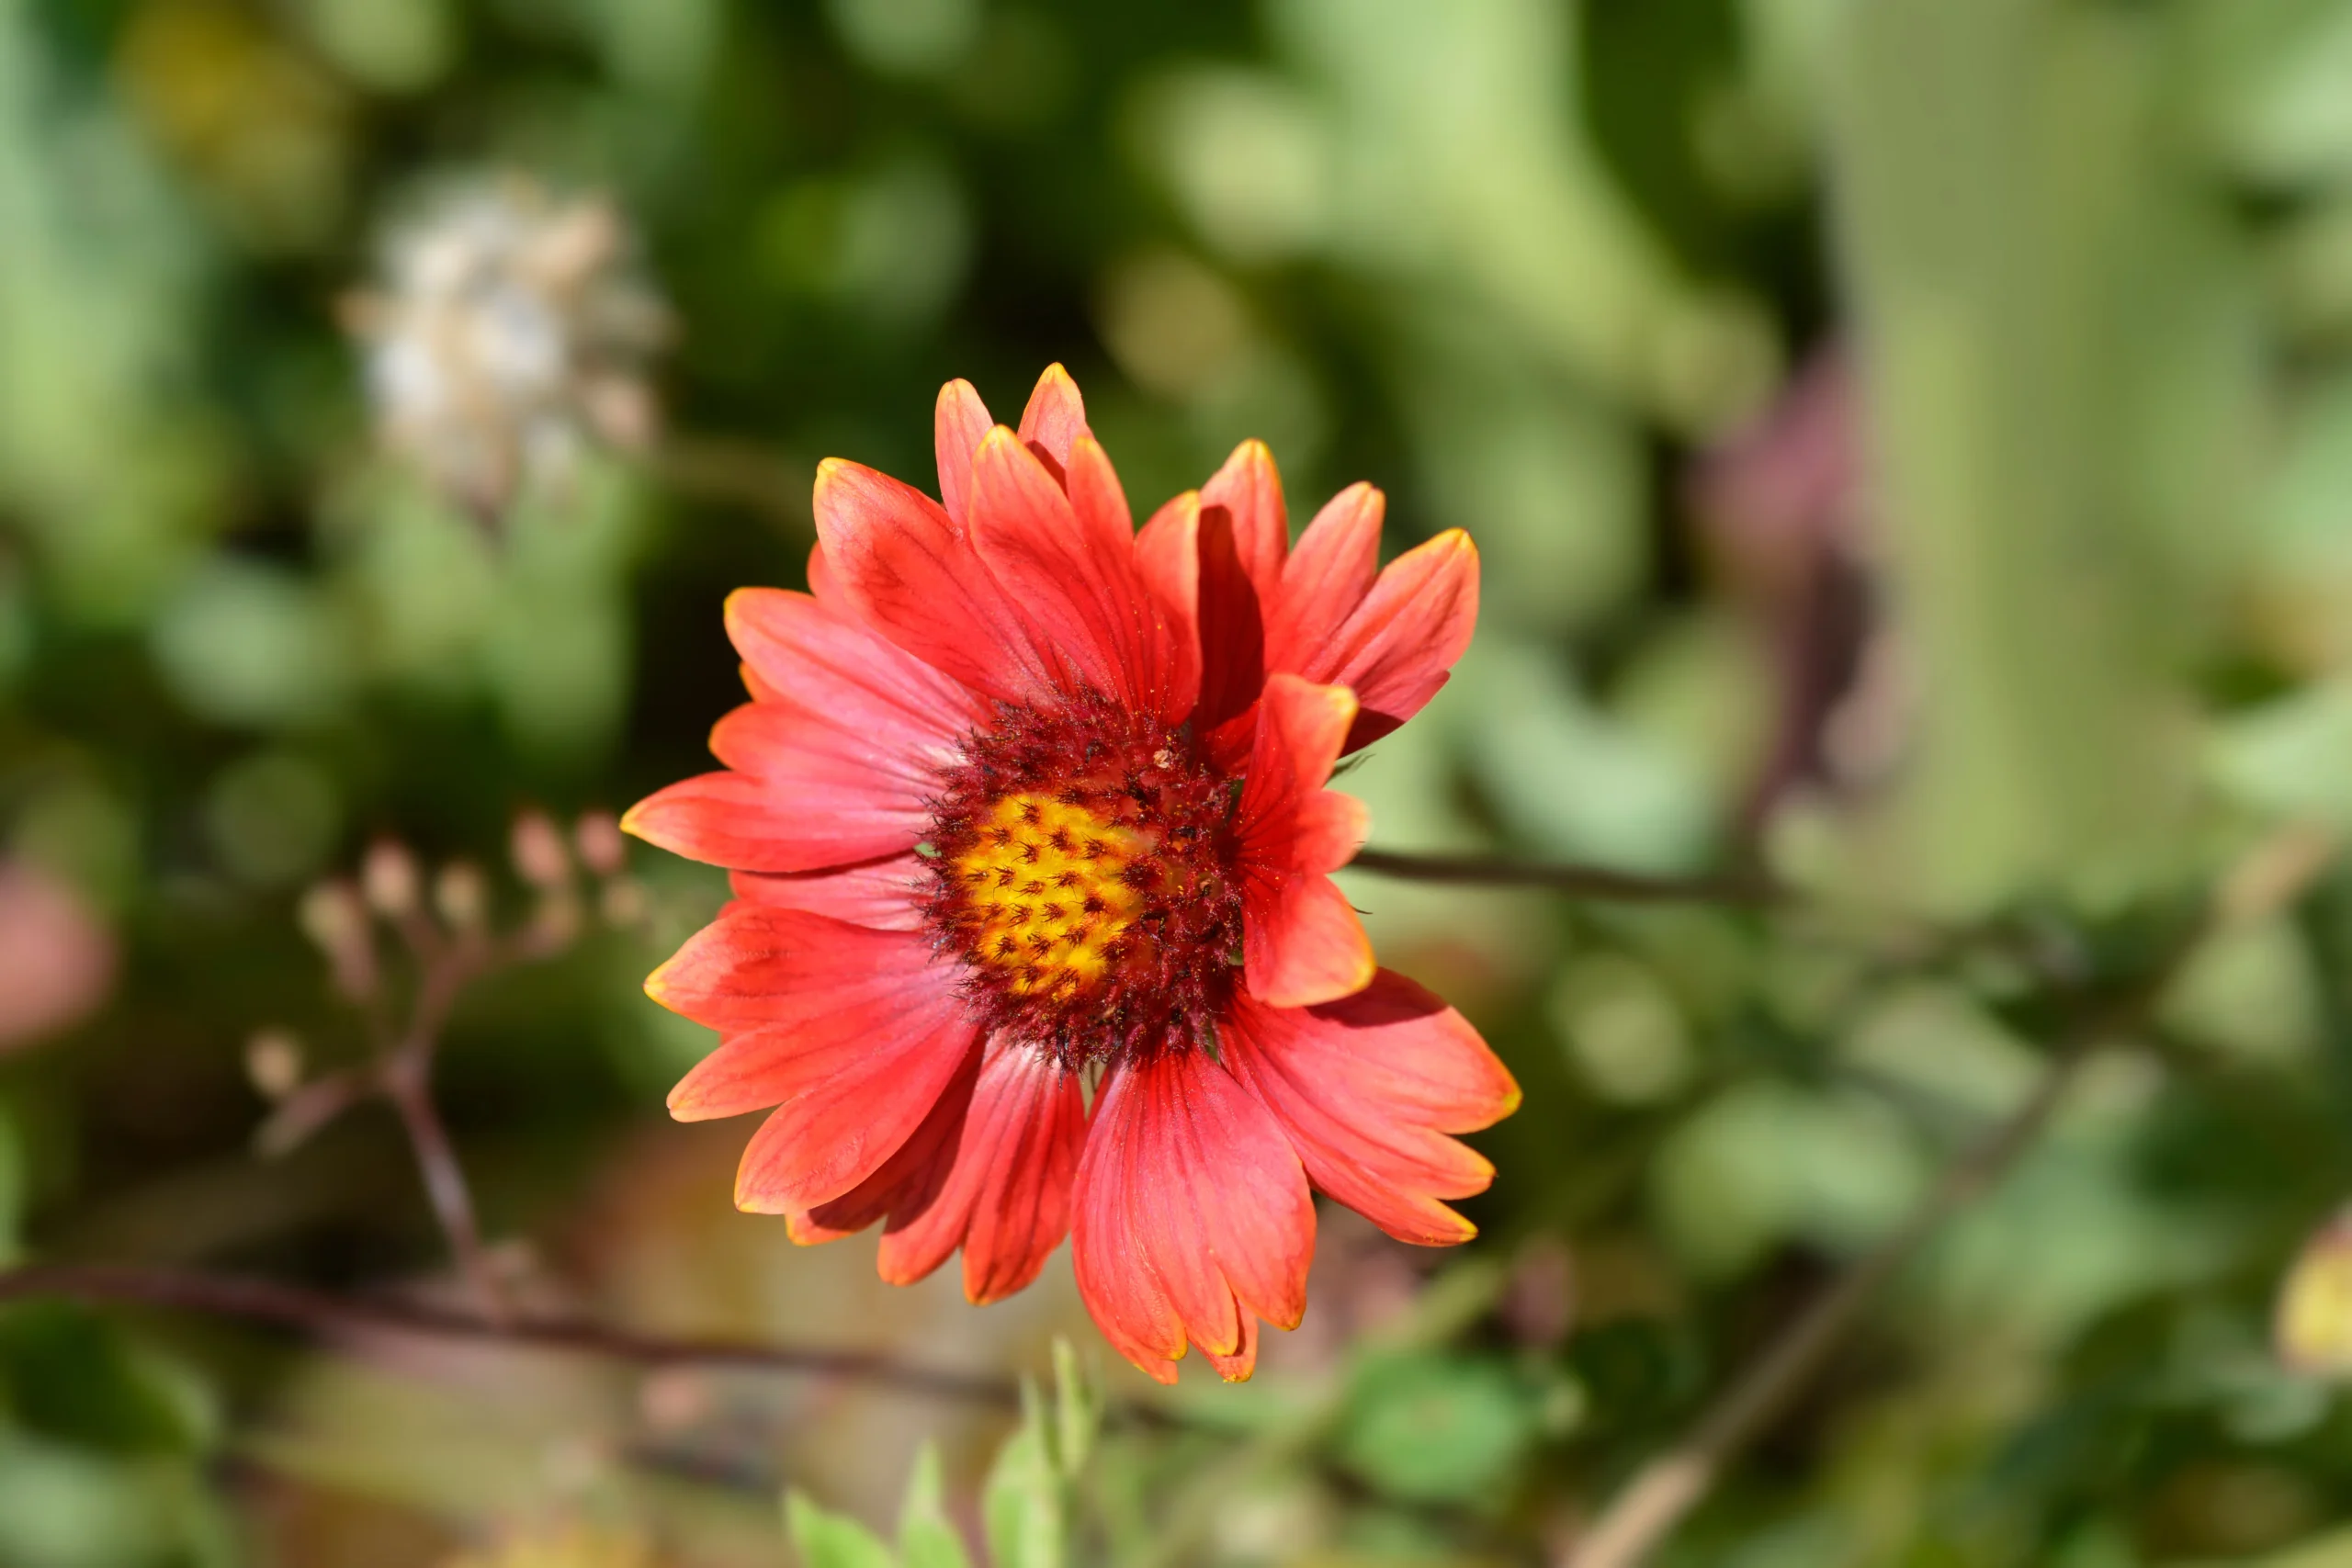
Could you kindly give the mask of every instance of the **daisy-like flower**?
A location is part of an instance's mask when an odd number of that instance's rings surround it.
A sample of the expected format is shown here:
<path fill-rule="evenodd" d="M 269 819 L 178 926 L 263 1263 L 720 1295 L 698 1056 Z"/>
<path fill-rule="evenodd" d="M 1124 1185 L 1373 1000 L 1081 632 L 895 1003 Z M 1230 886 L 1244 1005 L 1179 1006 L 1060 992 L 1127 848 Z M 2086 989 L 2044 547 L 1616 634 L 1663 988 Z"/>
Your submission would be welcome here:
<path fill-rule="evenodd" d="M 1067 1233 L 1086 1305 L 1118 1350 L 1163 1382 L 1191 1343 L 1230 1380 L 1250 1375 L 1261 1319 L 1289 1328 L 1303 1314 L 1317 1188 L 1409 1242 L 1455 1244 L 1473 1228 L 1442 1201 L 1483 1190 L 1492 1167 L 1449 1134 L 1482 1129 L 1516 1106 L 1513 1080 L 1462 1017 L 1417 984 L 1376 966 L 1362 923 L 1327 874 L 1353 857 L 1367 830 L 1361 804 L 1324 786 L 1339 757 L 1404 722 L 1442 684 L 1476 619 L 1476 556 L 1457 532 L 1377 567 L 1381 493 L 1359 484 L 1327 505 L 1291 549 L 1277 475 L 1262 446 L 1248 443 L 1205 488 L 1168 503 L 1139 532 L 1069 378 L 1057 366 L 1043 376 L 1016 432 L 995 424 L 967 383 L 942 390 L 936 431 L 942 500 L 838 458 L 820 467 L 809 593 L 746 589 L 726 612 L 752 700 L 718 723 L 711 745 L 725 766 L 640 802 L 624 824 L 653 843 L 732 870 L 737 899 L 647 983 L 653 997 L 723 1036 L 670 1096 L 673 1115 L 696 1120 L 774 1108 L 743 1155 L 739 1205 L 784 1215 L 796 1240 L 829 1240 L 884 1221 L 879 1271 L 899 1283 L 927 1276 L 960 1247 L 967 1297 L 988 1303 L 1026 1286 Z"/>
<path fill-rule="evenodd" d="M 531 181 L 503 177 L 455 186 L 387 234 L 379 286 L 346 303 L 347 325 L 365 345 L 367 382 L 383 446 L 413 465 L 443 494 L 485 517 L 496 517 L 531 482 L 560 484 L 589 446 L 640 449 L 653 435 L 658 413 L 644 366 L 669 337 L 670 316 L 637 269 L 634 242 L 619 211 L 603 197 L 557 198 Z"/>

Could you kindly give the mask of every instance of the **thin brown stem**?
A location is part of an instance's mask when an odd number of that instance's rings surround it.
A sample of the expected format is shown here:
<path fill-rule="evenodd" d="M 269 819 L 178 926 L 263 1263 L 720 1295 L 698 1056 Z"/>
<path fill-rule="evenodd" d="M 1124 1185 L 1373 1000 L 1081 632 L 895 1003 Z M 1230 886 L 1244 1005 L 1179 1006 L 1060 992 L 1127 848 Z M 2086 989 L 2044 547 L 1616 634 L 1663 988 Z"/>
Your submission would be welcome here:
<path fill-rule="evenodd" d="M 2091 1000 L 2078 1014 L 2033 1093 L 1946 1170 L 1903 1225 L 1801 1314 L 1703 1416 L 1684 1438 L 1645 1464 L 1572 1546 L 1563 1568 L 1637 1568 L 1712 1489 L 1732 1461 L 1750 1445 L 1826 1364 L 1870 1303 L 1914 1262 L 1944 1226 L 1997 1184 L 2038 1141 L 2094 1051 L 2119 1032 L 2136 1027 L 2204 933 L 2201 926 L 2184 936 L 2133 985 Z"/>
<path fill-rule="evenodd" d="M 410 909 L 389 921 L 409 949 L 421 972 L 429 972 L 440 959 L 447 944 L 442 933 L 422 908 Z"/>
<path fill-rule="evenodd" d="M 497 954 L 475 937 L 461 933 L 455 940 L 419 948 L 424 963 L 407 1032 L 380 1063 L 376 1076 L 377 1088 L 396 1111 L 413 1150 L 430 1206 L 460 1269 L 482 1310 L 492 1319 L 503 1320 L 508 1314 L 508 1302 L 483 1239 L 469 1182 L 433 1093 L 433 1077 L 442 1031 L 466 983 L 496 964 Z"/>
<path fill-rule="evenodd" d="M 276 1159 L 292 1152 L 347 1111 L 381 1092 L 380 1068 L 374 1063 L 345 1069 L 304 1083 L 286 1096 L 261 1125 L 253 1140 L 256 1150 L 264 1158 Z"/>
<path fill-rule="evenodd" d="M 511 1316 L 499 1320 L 423 1303 L 346 1296 L 275 1282 L 157 1267 L 50 1264 L 0 1270 L 0 1300 L 62 1298 L 91 1302 L 123 1302 L 250 1319 L 290 1328 L 316 1337 L 396 1332 L 593 1355 L 646 1366 L 696 1365 L 850 1378 L 933 1397 L 1018 1407 L 1020 1389 L 1013 1380 L 904 1362 L 882 1352 L 846 1348 L 789 1346 L 714 1337 L 678 1337 L 639 1333 L 574 1317 Z M 1160 1412 L 1138 1405 L 1144 1419 L 1159 1419 Z"/>
<path fill-rule="evenodd" d="M 505 1294 L 482 1238 L 469 1183 L 431 1092 L 429 1058 L 421 1055 L 390 1063 L 382 1077 L 382 1092 L 396 1111 L 412 1146 L 430 1205 L 463 1273 L 484 1311 L 493 1319 L 502 1319 L 508 1314 Z"/>
<path fill-rule="evenodd" d="M 1735 873 L 1682 877 L 1653 876 L 1582 864 L 1526 863 L 1498 856 L 1409 853 L 1365 849 L 1351 863 L 1351 868 L 1397 879 L 1435 883 L 1541 888 L 1594 899 L 1632 902 L 1700 902 L 1758 905 L 1781 901 L 1787 889 L 1761 875 Z"/>
<path fill-rule="evenodd" d="M 432 1090 L 440 1037 L 465 986 L 486 972 L 538 956 L 525 942 L 500 945 L 469 930 L 445 934 L 418 910 L 394 919 L 416 963 L 419 976 L 404 1029 L 379 1005 L 366 1009 L 366 1021 L 375 1045 L 375 1060 L 299 1088 L 261 1127 L 255 1145 L 266 1158 L 285 1155 L 362 1100 L 380 1097 L 393 1108 L 411 1145 L 430 1207 L 466 1281 L 484 1312 L 493 1320 L 505 1317 L 509 1306 L 482 1234 L 468 1179 Z"/>

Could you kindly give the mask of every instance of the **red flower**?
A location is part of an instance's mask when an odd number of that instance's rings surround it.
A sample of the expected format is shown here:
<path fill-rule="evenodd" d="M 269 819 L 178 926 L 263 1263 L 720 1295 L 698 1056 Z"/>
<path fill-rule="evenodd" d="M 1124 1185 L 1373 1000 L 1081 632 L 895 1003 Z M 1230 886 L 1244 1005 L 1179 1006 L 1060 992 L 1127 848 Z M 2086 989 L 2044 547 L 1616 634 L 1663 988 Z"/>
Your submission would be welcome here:
<path fill-rule="evenodd" d="M 679 783 L 637 806 L 625 825 L 658 845 L 732 869 L 737 899 L 647 983 L 652 996 L 723 1036 L 669 1099 L 682 1120 L 774 1108 L 743 1156 L 738 1204 L 784 1215 L 796 1240 L 829 1240 L 884 1220 L 880 1273 L 910 1283 L 962 1248 L 967 1295 L 988 1303 L 1027 1285 L 1067 1232 L 1087 1306 L 1120 1352 L 1164 1382 L 1190 1341 L 1229 1379 L 1250 1375 L 1261 1317 L 1289 1328 L 1301 1316 L 1314 1232 L 1310 1183 L 1410 1242 L 1459 1243 L 1473 1228 L 1442 1201 L 1483 1190 L 1492 1168 L 1448 1134 L 1484 1128 L 1516 1106 L 1517 1087 L 1465 1021 L 1413 982 L 1376 968 L 1362 924 L 1326 874 L 1352 857 L 1366 833 L 1361 804 L 1323 787 L 1339 755 L 1400 725 L 1442 684 L 1476 619 L 1476 552 L 1456 532 L 1376 570 L 1381 493 L 1359 484 L 1328 505 L 1290 551 L 1277 476 L 1262 446 L 1247 444 L 1203 491 L 1170 502 L 1139 534 L 1069 378 L 1057 366 L 1042 377 L 1017 433 L 994 425 L 967 383 L 943 389 L 936 428 L 943 502 L 838 458 L 819 468 L 809 593 L 742 590 L 726 611 L 752 699 L 718 724 L 711 747 L 727 770 Z"/>

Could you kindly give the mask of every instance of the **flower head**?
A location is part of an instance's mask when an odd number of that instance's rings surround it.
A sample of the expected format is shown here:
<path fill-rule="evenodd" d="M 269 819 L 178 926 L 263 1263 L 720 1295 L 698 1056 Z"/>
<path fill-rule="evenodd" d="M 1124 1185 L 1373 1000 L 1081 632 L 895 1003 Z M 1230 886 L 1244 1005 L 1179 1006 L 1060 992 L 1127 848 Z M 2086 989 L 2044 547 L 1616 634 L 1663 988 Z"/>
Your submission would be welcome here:
<path fill-rule="evenodd" d="M 643 378 L 644 360 L 668 338 L 668 312 L 634 271 L 631 239 L 618 211 L 601 198 L 557 199 L 534 183 L 512 178 L 456 186 L 388 233 L 379 286 L 352 301 L 349 324 L 366 346 L 367 381 L 382 442 L 451 499 L 486 516 L 503 512 L 527 482 L 561 480 L 582 448 L 595 443 L 635 448 L 652 436 L 656 405 Z"/>
<path fill-rule="evenodd" d="M 1412 1242 L 1458 1243 L 1473 1231 L 1443 1201 L 1483 1190 L 1492 1168 L 1449 1134 L 1484 1128 L 1516 1105 L 1516 1086 L 1464 1020 L 1419 986 L 1376 967 L 1362 924 L 1329 877 L 1364 840 L 1361 804 L 1324 787 L 1339 756 L 1405 721 L 1442 683 L 1476 618 L 1476 553 L 1453 534 L 1377 570 L 1380 493 L 1362 485 L 1341 493 L 1289 549 L 1278 479 L 1263 447 L 1248 444 L 1205 489 L 1168 503 L 1139 532 L 1069 377 L 1050 367 L 1016 431 L 994 424 L 969 385 L 951 382 L 938 403 L 940 502 L 859 465 L 831 459 L 819 469 L 809 593 L 746 589 L 727 608 L 752 700 L 720 721 L 711 743 L 724 767 L 640 802 L 624 826 L 661 846 L 732 869 L 737 899 L 647 983 L 662 1003 L 721 1032 L 721 1044 L 672 1092 L 673 1113 L 691 1120 L 775 1108 L 746 1150 L 737 1185 L 742 1208 L 783 1214 L 797 1240 L 828 1240 L 883 1221 L 882 1275 L 911 1282 L 962 1248 L 967 1295 L 984 1303 L 1022 1289 L 1068 1233 L 1080 1292 L 1107 1338 L 1155 1378 L 1196 1344 L 1228 1379 L 1250 1374 L 1261 1318 L 1288 1328 L 1301 1316 L 1314 1232 L 1310 1184 Z"/>

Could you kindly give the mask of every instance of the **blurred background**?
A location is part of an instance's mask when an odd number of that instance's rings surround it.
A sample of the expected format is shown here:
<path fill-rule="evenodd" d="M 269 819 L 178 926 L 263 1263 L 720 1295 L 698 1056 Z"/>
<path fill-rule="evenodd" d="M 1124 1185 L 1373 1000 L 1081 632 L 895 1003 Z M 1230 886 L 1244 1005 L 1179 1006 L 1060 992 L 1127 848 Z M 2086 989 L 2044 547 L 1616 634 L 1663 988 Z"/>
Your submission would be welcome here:
<path fill-rule="evenodd" d="M 640 978 L 725 897 L 718 874 L 612 840 L 605 815 L 690 772 L 740 689 L 718 605 L 736 585 L 801 583 L 815 460 L 843 454 L 930 487 L 932 398 L 959 375 L 1010 417 L 1045 363 L 1067 362 L 1140 512 L 1261 435 L 1282 462 L 1295 521 L 1356 478 L 1388 491 L 1390 549 L 1464 525 L 1487 569 L 1480 637 L 1443 695 L 1348 775 L 1389 851 L 1498 852 L 1661 875 L 1764 866 L 1804 891 L 1788 908 L 1620 904 L 1350 877 L 1385 957 L 1469 1011 L 1526 1086 L 1524 1110 L 1477 1142 L 1500 1168 L 1470 1248 L 1422 1253 L 1327 1210 L 1307 1318 L 1239 1389 L 1203 1375 L 1078 1453 L 988 1401 L 374 1333 L 291 1336 L 180 1313 L 23 1301 L 0 1309 L 0 1565 L 681 1566 L 793 1562 L 777 1497 L 797 1487 L 810 1568 L 891 1562 L 842 1521 L 934 1523 L 996 1542 L 1024 1496 L 1063 1522 L 1023 1564 L 1555 1561 L 1616 1487 L 2050 1070 L 2049 976 L 2127 976 L 2217 887 L 2222 911 L 2133 1037 L 2091 1056 L 2047 1135 L 1910 1269 L 1657 1560 L 1712 1568 L 2328 1568 L 2352 1562 L 2351 1232 L 2327 1224 L 2352 1188 L 2352 0 L 0 0 L 0 1257 L 178 1266 L 463 1303 L 395 1108 L 347 1089 L 435 974 L 395 938 L 504 944 L 438 1029 L 439 1102 L 480 1206 L 483 1269 L 517 1301 L 666 1332 L 866 1348 L 931 1366 L 1043 1377 L 1064 1334 L 1114 1404 L 1148 1395 L 1097 1344 L 1059 1260 L 1020 1299 L 971 1310 L 949 1273 L 905 1292 L 874 1280 L 871 1238 L 806 1251 L 728 1203 L 741 1128 L 670 1125 L 661 1096 L 710 1042 L 641 997 Z"/>

